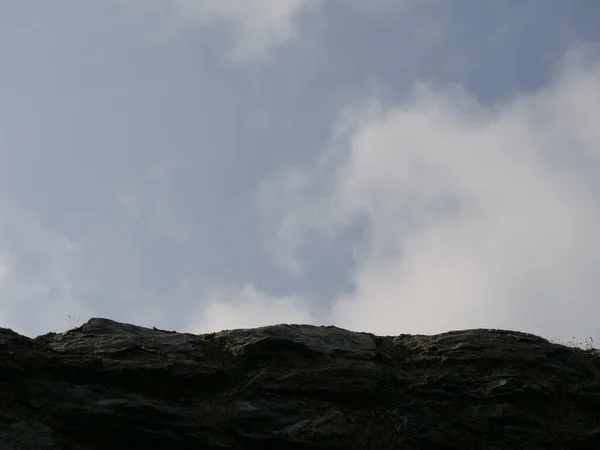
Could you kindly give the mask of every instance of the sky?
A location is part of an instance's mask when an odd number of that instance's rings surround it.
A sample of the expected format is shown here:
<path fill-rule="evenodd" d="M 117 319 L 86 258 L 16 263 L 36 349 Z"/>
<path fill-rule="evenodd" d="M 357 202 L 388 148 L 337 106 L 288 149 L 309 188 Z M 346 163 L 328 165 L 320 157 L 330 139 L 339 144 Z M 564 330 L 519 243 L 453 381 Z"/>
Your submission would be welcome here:
<path fill-rule="evenodd" d="M 31 337 L 51 331 L 61 332 L 94 316 L 168 330 L 201 333 L 282 323 L 329 325 L 382 335 L 433 334 L 468 328 L 510 329 L 566 341 L 600 340 L 600 3 L 596 0 L 451 0 L 109 0 L 102 2 L 60 0 L 0 3 L 0 326 Z"/>

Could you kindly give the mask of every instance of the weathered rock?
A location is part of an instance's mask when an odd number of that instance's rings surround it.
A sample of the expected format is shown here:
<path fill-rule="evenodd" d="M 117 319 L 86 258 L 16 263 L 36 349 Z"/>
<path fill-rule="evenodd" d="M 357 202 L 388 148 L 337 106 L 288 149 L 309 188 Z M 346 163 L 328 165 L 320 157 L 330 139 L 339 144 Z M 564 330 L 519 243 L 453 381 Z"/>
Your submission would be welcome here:
<path fill-rule="evenodd" d="M 434 336 L 408 335 L 381 337 L 329 327 L 281 325 L 200 335 L 162 331 L 96 318 L 77 328 L 61 334 L 51 333 L 31 339 L 0 327 L 0 450 L 90 450 L 128 448 L 177 450 L 182 449 L 487 449 L 600 449 L 600 353 L 562 346 L 533 335 L 510 331 L 481 329 L 450 332 Z"/>

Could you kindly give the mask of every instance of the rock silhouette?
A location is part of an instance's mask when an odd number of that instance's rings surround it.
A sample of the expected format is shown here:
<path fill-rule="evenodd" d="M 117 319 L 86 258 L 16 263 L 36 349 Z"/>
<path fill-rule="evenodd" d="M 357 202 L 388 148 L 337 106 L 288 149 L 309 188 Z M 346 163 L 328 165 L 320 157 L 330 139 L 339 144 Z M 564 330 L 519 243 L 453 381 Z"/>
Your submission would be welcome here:
<path fill-rule="evenodd" d="M 42 450 L 161 449 L 169 450 L 316 449 L 391 449 L 511 449 L 600 449 L 600 351 L 569 348 L 530 334 L 501 330 L 475 329 L 432 335 L 406 335 L 383 337 L 336 328 L 305 325 L 280 325 L 199 335 L 151 329 L 94 317 L 82 326 L 60 334 L 50 333 L 32 339 L 0 327 L 0 450 Z"/>

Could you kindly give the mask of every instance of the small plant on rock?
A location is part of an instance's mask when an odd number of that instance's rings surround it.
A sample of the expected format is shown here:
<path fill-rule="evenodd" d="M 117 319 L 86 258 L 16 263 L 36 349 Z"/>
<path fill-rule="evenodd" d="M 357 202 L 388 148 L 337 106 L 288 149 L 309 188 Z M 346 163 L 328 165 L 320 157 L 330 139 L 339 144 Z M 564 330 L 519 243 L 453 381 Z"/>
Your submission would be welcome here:
<path fill-rule="evenodd" d="M 551 342 L 559 344 L 573 348 L 579 348 L 588 351 L 594 350 L 595 349 L 594 345 L 594 341 L 592 337 L 588 337 L 582 341 L 577 341 L 575 336 L 570 341 L 566 342 L 554 338 Z"/>
<path fill-rule="evenodd" d="M 73 315 L 68 315 L 65 320 L 68 326 L 68 330 L 70 330 L 77 327 L 78 325 L 80 320 L 79 317 L 71 316 Z"/>

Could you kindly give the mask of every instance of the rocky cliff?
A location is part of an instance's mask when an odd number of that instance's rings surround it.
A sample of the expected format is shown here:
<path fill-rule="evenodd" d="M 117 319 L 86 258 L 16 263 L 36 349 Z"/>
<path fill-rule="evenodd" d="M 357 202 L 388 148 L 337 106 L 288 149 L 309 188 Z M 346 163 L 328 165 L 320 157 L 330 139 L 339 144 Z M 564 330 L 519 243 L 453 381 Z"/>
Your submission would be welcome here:
<path fill-rule="evenodd" d="M 0 449 L 62 450 L 133 449 L 266 449 L 462 449 L 600 449 L 600 352 L 566 347 L 526 333 L 481 329 L 450 332 L 434 336 L 410 335 L 383 337 L 336 328 L 304 325 L 281 325 L 200 335 L 169 332 L 94 318 L 80 327 L 61 334 L 51 333 L 31 339 L 0 327 Z"/>

